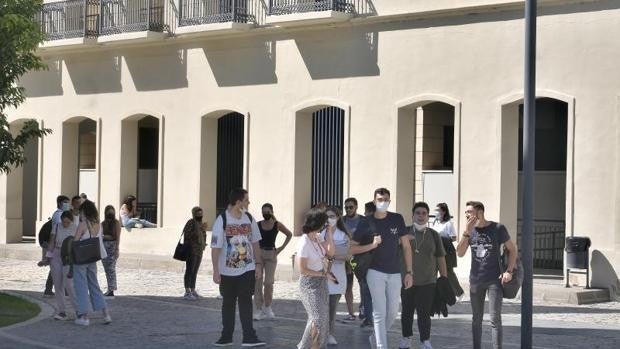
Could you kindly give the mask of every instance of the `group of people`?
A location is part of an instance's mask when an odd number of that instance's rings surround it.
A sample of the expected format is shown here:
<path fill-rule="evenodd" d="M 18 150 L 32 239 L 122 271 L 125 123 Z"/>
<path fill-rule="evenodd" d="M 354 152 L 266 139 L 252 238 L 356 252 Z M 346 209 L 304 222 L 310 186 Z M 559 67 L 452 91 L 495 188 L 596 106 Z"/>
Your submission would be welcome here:
<path fill-rule="evenodd" d="M 371 348 L 389 348 L 387 333 L 397 316 L 400 302 L 402 335 L 398 349 L 411 348 L 413 333 L 413 317 L 416 312 L 420 348 L 431 349 L 430 335 L 434 301 L 439 288 L 446 287 L 459 299 L 464 293 L 453 270 L 456 265 L 456 255 L 462 257 L 471 248 L 470 295 L 473 318 L 472 324 L 473 348 L 480 348 L 485 297 L 488 293 L 493 346 L 500 349 L 502 340 L 501 312 L 502 302 L 502 284 L 511 280 L 516 264 L 516 248 L 503 224 L 485 220 L 483 203 L 473 201 L 467 202 L 465 211 L 466 225 L 459 239 L 447 205 L 441 202 L 434 210 L 434 222 L 430 223 L 430 207 L 424 202 L 414 203 L 412 210 L 413 226 L 407 227 L 402 215 L 388 210 L 391 200 L 388 188 L 375 189 L 373 200 L 365 205 L 365 215 L 357 214 L 358 204 L 356 198 L 347 198 L 344 203 L 345 215 L 338 207 L 319 204 L 306 213 L 294 260 L 299 273 L 300 298 L 309 318 L 297 349 L 317 349 L 337 343 L 334 328 L 337 307 L 343 294 L 347 300 L 348 320 L 356 319 L 353 309 L 352 282 L 355 274 L 359 282 L 361 301 L 359 315 L 363 326 L 373 326 L 373 334 L 368 338 Z M 243 334 L 242 347 L 264 346 L 253 326 L 253 320 L 276 317 L 272 308 L 274 280 L 278 254 L 287 246 L 293 235 L 289 229 L 275 218 L 273 206 L 267 203 L 262 206 L 262 220 L 258 221 L 247 211 L 250 203 L 248 191 L 240 188 L 230 191 L 228 208 L 217 216 L 212 227 L 211 256 L 214 283 L 218 284 L 222 303 L 222 332 L 214 346 L 232 346 L 237 305 Z M 98 235 L 102 242 L 102 259 L 108 283 L 107 296 L 113 296 L 116 289 L 115 264 L 118 255 L 121 225 L 112 206 L 105 207 L 102 223 L 93 202 L 76 197 L 72 202 L 65 196 L 58 196 L 57 209 L 52 218 L 53 234 L 46 252 L 55 286 L 58 305 L 57 319 L 67 319 L 62 289 L 66 291 L 76 310 L 76 324 L 88 325 L 88 310 L 103 311 L 105 324 L 112 321 L 96 276 L 96 263 L 73 266 L 73 281 L 69 280 L 67 266 L 63 266 L 59 251 L 64 239 L 70 236 L 77 240 Z M 207 225 L 201 207 L 194 207 L 190 218 L 183 228 L 184 243 L 189 245 L 184 281 L 186 300 L 193 300 L 200 297 L 196 290 L 196 279 L 207 242 Z M 121 221 L 125 227 L 154 226 L 149 222 L 135 217 L 135 197 L 129 197 L 121 207 Z M 508 251 L 508 266 L 504 271 L 498 262 L 501 247 Z M 286 236 L 282 245 L 276 246 L 277 235 L 281 232 Z"/>

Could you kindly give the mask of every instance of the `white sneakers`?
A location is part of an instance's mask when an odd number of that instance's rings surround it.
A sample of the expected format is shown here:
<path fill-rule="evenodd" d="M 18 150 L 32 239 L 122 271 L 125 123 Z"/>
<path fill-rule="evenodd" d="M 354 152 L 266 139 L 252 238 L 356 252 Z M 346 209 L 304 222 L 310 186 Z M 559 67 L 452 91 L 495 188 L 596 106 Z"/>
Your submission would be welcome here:
<path fill-rule="evenodd" d="M 83 316 L 76 318 L 74 322 L 76 325 L 85 326 L 89 326 L 89 319 Z"/>
<path fill-rule="evenodd" d="M 264 307 L 260 310 L 255 310 L 253 314 L 253 319 L 257 321 L 264 319 L 275 319 L 275 315 L 271 307 Z"/>
<path fill-rule="evenodd" d="M 424 341 L 421 345 L 421 349 L 433 349 L 431 345 L 431 344 L 430 340 L 428 340 Z"/>
<path fill-rule="evenodd" d="M 104 324 L 108 325 L 109 324 L 112 322 L 111 316 L 108 314 L 104 316 Z"/>
<path fill-rule="evenodd" d="M 337 345 L 338 343 L 331 333 L 328 337 L 327 342 L 328 345 Z"/>
<path fill-rule="evenodd" d="M 399 342 L 399 349 L 409 349 L 411 344 L 411 337 L 401 337 L 400 341 Z"/>

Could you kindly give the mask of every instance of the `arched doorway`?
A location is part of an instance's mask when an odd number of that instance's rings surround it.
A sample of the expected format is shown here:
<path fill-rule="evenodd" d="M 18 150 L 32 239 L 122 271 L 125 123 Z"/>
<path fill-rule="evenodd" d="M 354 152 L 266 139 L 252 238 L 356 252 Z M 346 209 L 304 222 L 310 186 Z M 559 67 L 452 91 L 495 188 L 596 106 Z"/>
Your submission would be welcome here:
<path fill-rule="evenodd" d="M 246 150 L 247 127 L 246 116 L 235 111 L 217 111 L 203 117 L 201 123 L 201 160 L 200 191 L 200 205 L 208 217 L 214 217 L 225 210 L 228 204 L 228 196 L 231 189 L 239 187 L 246 187 L 246 161 L 247 157 Z M 214 221 L 209 218 L 209 222 Z"/>
<path fill-rule="evenodd" d="M 567 162 L 569 158 L 568 139 L 569 119 L 569 104 L 561 100 L 550 98 L 536 98 L 536 145 L 534 216 L 534 268 L 538 269 L 557 270 L 558 274 L 562 272 L 564 239 L 566 234 L 567 190 Z M 502 179 L 500 216 L 510 230 L 516 231 L 518 245 L 521 237 L 522 221 L 522 187 L 523 108 L 522 99 L 502 106 Z"/>
<path fill-rule="evenodd" d="M 140 114 L 123 119 L 121 127 L 121 169 L 120 194 L 121 202 L 127 195 L 135 195 L 138 200 L 138 208 L 140 217 L 154 223 L 161 225 L 160 186 L 160 167 L 161 157 L 160 146 L 162 142 L 160 131 L 160 127 L 162 120 L 151 115 Z"/>
<path fill-rule="evenodd" d="M 4 214 L 5 218 L 4 228 L 6 237 L 2 243 L 13 243 L 25 241 L 34 241 L 36 234 L 36 227 L 38 207 L 39 148 L 39 139 L 32 139 L 24 148 L 25 163 L 21 166 L 14 169 L 6 175 L 6 193 L 5 210 Z M 10 131 L 13 135 L 18 135 L 27 120 L 21 119 L 10 123 L 9 127 Z"/>
<path fill-rule="evenodd" d="M 74 117 L 63 122 L 62 137 L 62 162 L 61 193 L 70 197 L 84 192 L 92 202 L 98 203 L 99 190 L 97 169 L 98 154 L 97 143 L 97 121 L 86 117 Z"/>
<path fill-rule="evenodd" d="M 415 201 L 425 201 L 432 207 L 442 202 L 446 203 L 452 212 L 460 212 L 459 207 L 460 184 L 459 175 L 459 133 L 460 111 L 458 102 L 449 103 L 426 98 L 419 99 L 402 103 L 398 110 L 397 133 L 397 172 L 395 196 L 396 210 L 404 216 L 407 223 L 411 222 L 411 209 Z M 459 222 L 456 216 L 454 222 Z"/>

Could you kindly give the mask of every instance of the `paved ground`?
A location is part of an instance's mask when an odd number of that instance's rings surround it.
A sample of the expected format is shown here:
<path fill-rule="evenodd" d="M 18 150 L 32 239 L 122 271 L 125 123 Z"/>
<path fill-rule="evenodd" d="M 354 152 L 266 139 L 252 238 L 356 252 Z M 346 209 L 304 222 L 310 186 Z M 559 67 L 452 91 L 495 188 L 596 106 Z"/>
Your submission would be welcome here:
<path fill-rule="evenodd" d="M 89 328 L 78 327 L 69 322 L 61 322 L 51 319 L 54 303 L 53 299 L 40 297 L 47 269 L 36 267 L 33 262 L 0 258 L 0 290 L 16 292 L 43 302 L 43 311 L 39 317 L 25 323 L 0 330 L 0 347 L 4 349 L 108 347 L 117 349 L 128 348 L 211 348 L 211 343 L 220 336 L 220 301 L 215 298 L 217 291 L 207 274 L 199 274 L 198 289 L 205 297 L 201 301 L 190 302 L 182 300 L 182 273 L 129 269 L 119 270 L 119 291 L 117 297 L 109 302 L 114 323 L 104 326 L 100 315 L 93 316 Z M 617 348 L 620 340 L 620 302 L 602 304 L 585 306 L 565 306 L 558 304 L 536 304 L 534 320 L 534 348 Z M 294 348 L 305 326 L 306 315 L 298 299 L 298 288 L 294 282 L 276 282 L 276 301 L 274 307 L 278 320 L 254 322 L 259 337 L 268 342 L 267 348 L 282 349 Z M 433 319 L 432 341 L 435 348 L 470 348 L 470 304 L 466 301 L 450 308 L 449 318 Z M 516 301 L 504 305 L 504 348 L 520 348 L 520 306 Z M 368 348 L 368 331 L 353 324 L 342 324 L 337 325 L 336 336 L 340 343 L 336 348 Z M 396 347 L 400 332 L 400 325 L 398 321 L 389 333 L 391 343 Z M 485 331 L 486 346 L 490 347 L 490 335 L 487 324 Z M 103 271 L 100 267 L 100 285 L 105 286 Z M 241 341 L 237 330 L 235 339 L 238 348 Z M 340 314 L 345 315 L 343 303 Z"/>

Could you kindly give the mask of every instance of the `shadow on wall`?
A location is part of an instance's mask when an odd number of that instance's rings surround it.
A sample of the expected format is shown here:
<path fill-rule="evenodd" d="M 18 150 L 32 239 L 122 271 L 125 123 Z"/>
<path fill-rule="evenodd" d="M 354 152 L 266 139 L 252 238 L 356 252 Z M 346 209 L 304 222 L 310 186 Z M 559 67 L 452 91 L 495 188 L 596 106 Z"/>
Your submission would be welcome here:
<path fill-rule="evenodd" d="M 48 65 L 48 70 L 35 71 L 29 72 L 22 76 L 18 83 L 18 85 L 26 89 L 26 96 L 30 98 L 36 97 L 55 96 L 63 95 L 62 80 L 62 60 L 58 59 L 56 60 L 48 60 L 43 62 Z"/>
<path fill-rule="evenodd" d="M 152 91 L 184 88 L 188 86 L 187 73 L 187 50 L 174 48 L 167 48 L 151 48 L 147 50 L 136 50 L 128 51 L 124 56 L 127 67 L 137 91 Z"/>
<path fill-rule="evenodd" d="M 65 60 L 65 64 L 75 91 L 79 95 L 120 92 L 122 91 L 121 78 L 121 57 L 110 52 L 98 52 L 96 53 L 83 53 L 67 56 Z"/>
<path fill-rule="evenodd" d="M 609 289 L 610 295 L 610 299 L 614 299 L 620 302 L 620 281 L 618 278 L 618 274 L 609 261 L 600 250 L 593 250 L 591 256 L 591 286 L 594 288 L 598 288 Z"/>
<path fill-rule="evenodd" d="M 368 76 L 377 76 L 381 73 L 377 63 L 378 55 L 378 32 L 365 32 L 352 28 L 348 29 L 338 28 L 338 30 L 323 31 L 309 34 L 295 39 L 296 44 L 310 75 L 313 80 L 340 78 Z"/>
<path fill-rule="evenodd" d="M 275 41 L 259 41 L 233 46 L 228 43 L 221 43 L 207 44 L 203 50 L 218 86 L 223 87 L 270 84 L 276 84 L 278 81 L 275 71 L 276 63 L 276 45 Z"/>

